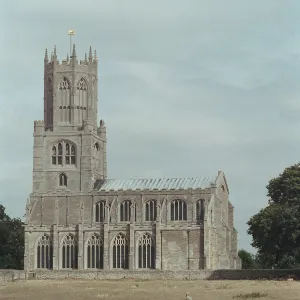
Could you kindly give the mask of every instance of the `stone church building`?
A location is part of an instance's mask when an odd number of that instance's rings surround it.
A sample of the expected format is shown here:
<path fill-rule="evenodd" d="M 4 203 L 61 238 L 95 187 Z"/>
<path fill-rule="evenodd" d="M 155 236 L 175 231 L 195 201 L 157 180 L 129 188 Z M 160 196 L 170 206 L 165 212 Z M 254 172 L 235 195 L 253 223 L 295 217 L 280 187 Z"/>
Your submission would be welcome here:
<path fill-rule="evenodd" d="M 105 269 L 129 269 L 186 270 L 240 268 L 241 264 L 238 255 L 237 232 L 234 226 L 234 209 L 229 200 L 229 190 L 224 173 L 219 171 L 215 177 L 138 179 L 115 180 L 107 178 L 106 148 L 107 144 L 106 127 L 103 119 L 98 123 L 98 63 L 96 54 L 90 49 L 84 60 L 77 61 L 75 46 L 73 46 L 72 56 L 59 62 L 55 48 L 49 59 L 46 49 L 44 61 L 44 120 L 34 122 L 33 171 L 33 186 L 26 207 L 25 244 L 24 270 L 49 269 L 57 270 L 64 269 Z"/>

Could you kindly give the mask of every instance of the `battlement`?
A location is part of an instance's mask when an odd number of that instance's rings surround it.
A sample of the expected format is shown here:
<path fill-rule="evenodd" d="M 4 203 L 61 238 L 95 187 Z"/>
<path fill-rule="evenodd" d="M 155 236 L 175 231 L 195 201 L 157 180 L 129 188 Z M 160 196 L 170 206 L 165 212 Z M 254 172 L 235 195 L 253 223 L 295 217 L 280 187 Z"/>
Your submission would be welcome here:
<path fill-rule="evenodd" d="M 34 133 L 40 133 L 44 132 L 44 129 L 45 125 L 43 120 L 38 120 L 34 121 Z"/>
<path fill-rule="evenodd" d="M 67 67 L 69 66 L 74 68 L 74 66 L 88 66 L 97 67 L 98 61 L 96 50 L 94 51 L 94 55 L 92 54 L 92 50 L 91 45 L 89 51 L 89 55 L 85 54 L 85 58 L 82 60 L 78 60 L 76 55 L 75 44 L 73 46 L 72 56 L 68 56 L 60 61 L 59 61 L 57 56 L 56 47 L 54 47 L 54 49 L 51 55 L 49 60 L 48 55 L 48 51 L 46 48 L 45 53 L 44 62 L 45 68 L 51 68 L 54 66 L 62 66 Z"/>

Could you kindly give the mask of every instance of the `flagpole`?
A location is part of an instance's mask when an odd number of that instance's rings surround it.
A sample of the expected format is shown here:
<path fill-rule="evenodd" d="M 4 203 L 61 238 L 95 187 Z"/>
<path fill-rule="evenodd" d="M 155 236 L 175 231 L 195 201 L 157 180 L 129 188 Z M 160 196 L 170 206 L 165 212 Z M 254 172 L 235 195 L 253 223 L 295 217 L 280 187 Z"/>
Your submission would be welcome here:
<path fill-rule="evenodd" d="M 73 35 L 69 34 L 70 40 L 70 57 L 72 57 L 72 36 Z"/>
<path fill-rule="evenodd" d="M 68 34 L 70 38 L 70 57 L 72 57 L 72 36 L 75 35 L 75 31 L 72 29 L 71 28 L 68 32 Z"/>

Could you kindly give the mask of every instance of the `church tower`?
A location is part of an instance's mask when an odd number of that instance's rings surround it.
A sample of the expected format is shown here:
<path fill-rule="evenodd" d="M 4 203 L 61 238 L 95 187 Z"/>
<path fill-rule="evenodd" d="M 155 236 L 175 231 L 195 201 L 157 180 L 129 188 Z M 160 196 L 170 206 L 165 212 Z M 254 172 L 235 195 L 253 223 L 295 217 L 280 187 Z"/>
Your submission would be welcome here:
<path fill-rule="evenodd" d="M 59 62 L 55 48 L 49 60 L 48 54 L 46 49 L 44 60 L 44 121 L 34 121 L 34 145 L 33 168 L 33 193 L 47 193 L 62 190 L 73 192 L 86 192 L 91 190 L 96 180 L 105 180 L 107 175 L 106 154 L 106 128 L 102 119 L 98 128 L 97 123 L 98 93 L 98 81 L 97 73 L 98 63 L 95 50 L 94 56 L 91 47 L 84 60 L 77 61 L 75 45 L 73 45 L 72 56 Z"/>

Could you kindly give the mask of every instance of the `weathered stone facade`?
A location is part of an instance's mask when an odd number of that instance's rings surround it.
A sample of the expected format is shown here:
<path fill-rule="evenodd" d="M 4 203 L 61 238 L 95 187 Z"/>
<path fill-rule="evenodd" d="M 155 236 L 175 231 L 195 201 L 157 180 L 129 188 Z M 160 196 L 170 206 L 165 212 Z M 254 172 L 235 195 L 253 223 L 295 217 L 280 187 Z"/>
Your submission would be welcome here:
<path fill-rule="evenodd" d="M 44 63 L 44 121 L 34 121 L 33 190 L 28 200 L 26 209 L 25 244 L 25 270 L 44 269 L 58 270 L 63 269 L 127 269 L 131 270 L 146 269 L 169 270 L 230 269 L 240 268 L 241 264 L 237 252 L 237 232 L 234 227 L 234 214 L 233 207 L 229 201 L 229 192 L 224 173 L 219 171 L 217 177 L 168 179 L 122 180 L 107 179 L 106 150 L 106 128 L 103 120 L 97 128 L 97 109 L 98 105 L 97 84 L 97 56 L 90 51 L 85 60 L 78 62 L 74 45 L 72 57 L 61 62 L 57 61 L 56 48 L 49 61 L 46 51 Z"/>

